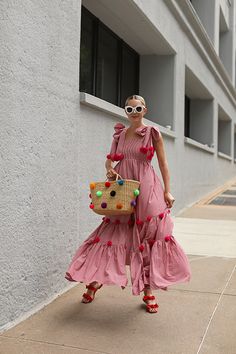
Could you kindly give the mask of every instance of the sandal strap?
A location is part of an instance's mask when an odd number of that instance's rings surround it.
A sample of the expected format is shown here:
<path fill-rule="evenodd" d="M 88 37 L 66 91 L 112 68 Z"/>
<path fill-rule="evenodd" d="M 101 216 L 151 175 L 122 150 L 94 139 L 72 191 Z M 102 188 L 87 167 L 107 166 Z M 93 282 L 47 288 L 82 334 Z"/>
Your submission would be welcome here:
<path fill-rule="evenodd" d="M 147 304 L 146 307 L 149 308 L 158 308 L 159 307 L 158 304 Z"/>
<path fill-rule="evenodd" d="M 143 297 L 143 301 L 150 300 L 155 300 L 155 296 L 153 295 L 146 295 L 144 296 Z"/>
<path fill-rule="evenodd" d="M 90 290 L 94 291 L 94 293 L 99 289 L 101 288 L 103 284 L 102 284 L 97 288 L 96 288 L 91 285 L 86 285 L 86 288 Z"/>
<path fill-rule="evenodd" d="M 89 294 L 85 293 L 84 292 L 83 297 L 91 302 L 93 301 L 93 299 Z"/>
<path fill-rule="evenodd" d="M 90 285 L 86 285 L 86 288 L 95 292 L 97 291 L 97 288 L 94 287 Z"/>

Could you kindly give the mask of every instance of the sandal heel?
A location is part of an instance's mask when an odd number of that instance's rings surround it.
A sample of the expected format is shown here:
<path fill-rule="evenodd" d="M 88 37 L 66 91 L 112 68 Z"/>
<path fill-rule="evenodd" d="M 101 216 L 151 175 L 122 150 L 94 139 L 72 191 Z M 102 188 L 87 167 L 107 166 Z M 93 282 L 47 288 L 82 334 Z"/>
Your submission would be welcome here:
<path fill-rule="evenodd" d="M 82 296 L 82 301 L 80 302 L 84 303 L 90 303 L 94 300 L 96 292 L 104 285 L 102 284 L 97 288 L 96 288 L 90 285 L 86 285 L 86 288 L 92 291 L 93 291 L 93 296 L 92 298 L 89 294 L 85 293 Z M 85 302 L 83 300 L 84 297 L 87 301 Z"/>

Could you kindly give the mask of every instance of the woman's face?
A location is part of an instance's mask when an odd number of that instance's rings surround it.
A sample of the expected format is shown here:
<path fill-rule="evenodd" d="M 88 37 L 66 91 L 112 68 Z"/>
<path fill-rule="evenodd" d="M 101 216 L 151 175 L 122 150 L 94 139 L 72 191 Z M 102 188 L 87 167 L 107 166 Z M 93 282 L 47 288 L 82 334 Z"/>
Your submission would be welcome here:
<path fill-rule="evenodd" d="M 126 114 L 128 118 L 131 123 L 136 123 L 141 122 L 143 117 L 147 111 L 147 109 L 140 100 L 134 99 L 130 99 L 132 100 L 129 100 L 127 105 L 126 106 Z M 137 107 L 137 110 L 135 111 L 130 112 L 132 113 L 127 112 L 127 106 L 130 107 Z M 142 107 L 142 111 L 141 112 L 137 112 L 138 109 L 139 111 L 141 106 Z M 130 108 L 129 110 L 131 110 Z"/>

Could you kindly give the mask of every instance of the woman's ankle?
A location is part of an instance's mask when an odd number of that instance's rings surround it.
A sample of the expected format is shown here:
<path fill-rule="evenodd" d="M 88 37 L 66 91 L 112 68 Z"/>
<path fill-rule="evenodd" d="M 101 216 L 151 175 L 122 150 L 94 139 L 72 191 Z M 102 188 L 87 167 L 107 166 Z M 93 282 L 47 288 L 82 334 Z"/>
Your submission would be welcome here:
<path fill-rule="evenodd" d="M 152 295 L 152 291 L 149 285 L 145 285 L 144 292 L 144 294 L 148 296 Z"/>
<path fill-rule="evenodd" d="M 94 287 L 97 288 L 101 285 L 101 284 L 96 281 L 94 281 L 89 284 L 89 285 Z"/>

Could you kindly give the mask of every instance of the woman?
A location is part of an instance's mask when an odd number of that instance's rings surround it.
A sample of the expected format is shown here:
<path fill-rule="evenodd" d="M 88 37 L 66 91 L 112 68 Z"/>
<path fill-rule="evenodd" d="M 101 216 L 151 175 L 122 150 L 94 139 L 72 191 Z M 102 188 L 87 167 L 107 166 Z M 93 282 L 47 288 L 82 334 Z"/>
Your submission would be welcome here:
<path fill-rule="evenodd" d="M 170 209 L 173 205 L 175 199 L 170 192 L 169 174 L 162 136 L 158 128 L 144 125 L 143 118 L 148 109 L 142 96 L 134 95 L 127 98 L 125 105 L 125 110 L 130 124 L 127 129 L 122 123 L 116 124 L 110 154 L 107 155 L 106 166 L 108 179 L 115 179 L 117 173 L 125 179 L 131 179 L 140 181 L 140 193 L 137 199 L 134 213 L 129 216 L 125 215 L 121 216 L 104 217 L 102 222 L 81 245 L 74 256 L 65 277 L 70 281 L 78 281 L 88 283 L 87 292 L 83 294 L 82 303 L 88 303 L 93 301 L 96 292 L 103 284 L 110 285 L 119 285 L 124 289 L 128 282 L 125 266 L 129 264 L 131 277 L 133 295 L 139 295 L 143 290 L 144 294 L 143 300 L 146 304 L 146 312 L 155 313 L 159 307 L 151 291 L 159 289 L 167 290 L 167 286 L 190 280 L 190 269 L 188 260 L 183 250 L 172 235 L 173 227 L 173 222 L 170 216 Z M 150 163 L 156 151 L 165 189 Z M 113 161 L 119 161 L 114 168 Z"/>

